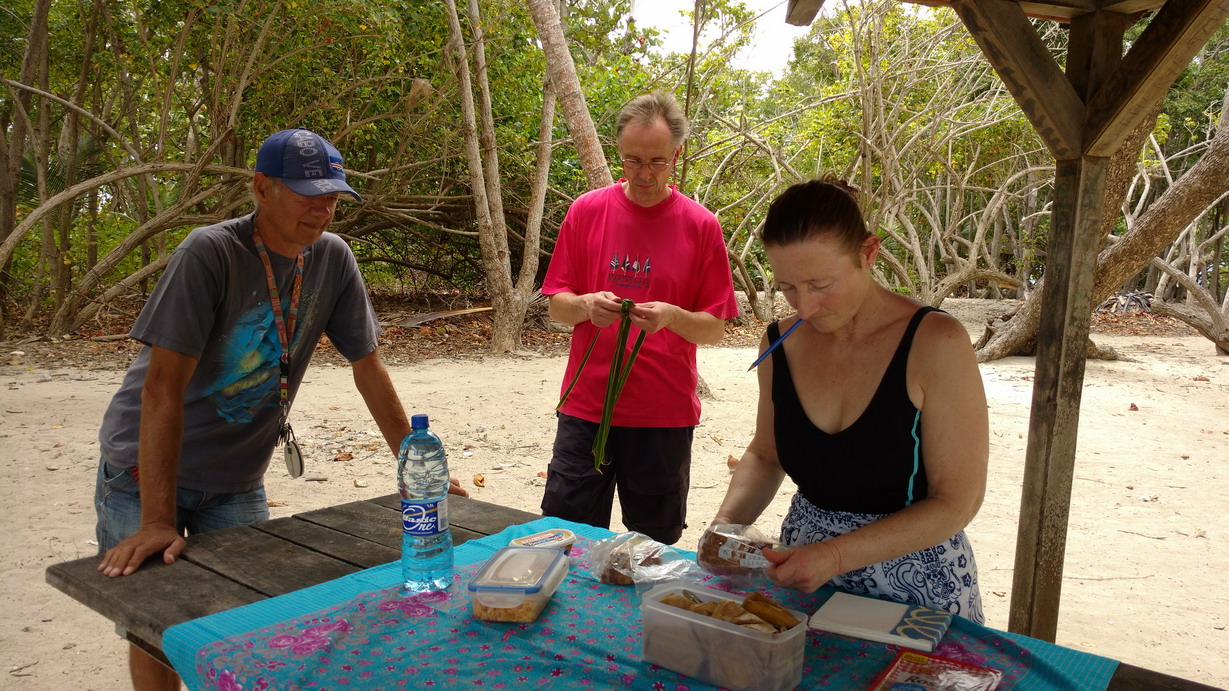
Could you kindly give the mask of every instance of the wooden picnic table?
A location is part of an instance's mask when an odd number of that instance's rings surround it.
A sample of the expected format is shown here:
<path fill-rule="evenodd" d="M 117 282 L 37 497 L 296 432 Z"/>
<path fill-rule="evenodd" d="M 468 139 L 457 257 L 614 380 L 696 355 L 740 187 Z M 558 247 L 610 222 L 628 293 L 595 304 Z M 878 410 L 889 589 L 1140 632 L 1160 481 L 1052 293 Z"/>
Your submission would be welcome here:
<path fill-rule="evenodd" d="M 51 565 L 46 571 L 46 582 L 115 622 L 117 633 L 170 666 L 162 650 L 162 634 L 169 626 L 305 588 L 401 558 L 400 496 L 391 494 L 243 526 L 192 536 L 179 560 L 169 566 L 153 559 L 131 576 L 108 578 L 97 571 L 98 556 Z M 450 496 L 448 509 L 451 531 L 457 544 L 539 518 L 539 515 L 469 498 Z M 1171 689 L 1183 691 L 1215 688 L 1120 662 L 1108 688 L 1117 691 Z"/>

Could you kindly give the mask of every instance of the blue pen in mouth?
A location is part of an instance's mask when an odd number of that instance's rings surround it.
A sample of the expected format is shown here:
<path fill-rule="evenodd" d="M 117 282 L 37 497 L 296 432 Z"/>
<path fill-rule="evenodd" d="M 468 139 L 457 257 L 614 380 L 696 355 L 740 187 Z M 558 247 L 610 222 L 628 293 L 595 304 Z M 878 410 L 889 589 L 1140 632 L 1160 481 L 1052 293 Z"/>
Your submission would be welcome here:
<path fill-rule="evenodd" d="M 771 353 L 800 325 L 804 322 L 804 319 L 800 318 L 783 333 L 749 366 L 748 371 L 752 370 L 759 364 Z"/>

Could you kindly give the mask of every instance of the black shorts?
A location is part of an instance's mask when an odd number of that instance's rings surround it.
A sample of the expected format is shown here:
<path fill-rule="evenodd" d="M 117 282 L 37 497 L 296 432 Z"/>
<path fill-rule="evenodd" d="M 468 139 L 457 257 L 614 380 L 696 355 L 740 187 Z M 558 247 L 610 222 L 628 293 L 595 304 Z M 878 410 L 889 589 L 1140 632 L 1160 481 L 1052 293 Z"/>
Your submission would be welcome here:
<path fill-rule="evenodd" d="M 617 487 L 624 525 L 630 530 L 640 532 L 666 544 L 676 543 L 685 527 L 686 505 L 690 479 L 691 449 L 694 427 L 612 427 L 609 432 L 604 465 L 600 473 L 595 469 L 592 445 L 599 424 L 559 413 L 557 430 L 542 506 L 543 514 L 609 529 L 614 492 Z"/>

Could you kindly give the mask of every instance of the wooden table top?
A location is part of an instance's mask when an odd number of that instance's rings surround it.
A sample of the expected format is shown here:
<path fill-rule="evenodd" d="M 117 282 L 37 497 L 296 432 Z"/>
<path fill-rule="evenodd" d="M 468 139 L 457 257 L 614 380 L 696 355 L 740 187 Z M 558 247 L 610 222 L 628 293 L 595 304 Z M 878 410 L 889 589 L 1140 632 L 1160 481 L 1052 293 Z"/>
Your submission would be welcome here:
<path fill-rule="evenodd" d="M 46 582 L 115 622 L 117 633 L 170 666 L 162 652 L 162 634 L 167 628 L 186 621 L 291 592 L 399 559 L 401 542 L 400 499 L 395 493 L 262 522 L 189 537 L 188 547 L 173 565 L 150 560 L 132 576 L 109 578 L 97 572 L 98 556 L 51 565 L 46 572 Z M 535 514 L 463 497 L 449 496 L 450 529 L 457 544 L 541 517 Z M 1117 691 L 1169 689 L 1192 691 L 1216 688 L 1122 663 L 1107 688 Z"/>

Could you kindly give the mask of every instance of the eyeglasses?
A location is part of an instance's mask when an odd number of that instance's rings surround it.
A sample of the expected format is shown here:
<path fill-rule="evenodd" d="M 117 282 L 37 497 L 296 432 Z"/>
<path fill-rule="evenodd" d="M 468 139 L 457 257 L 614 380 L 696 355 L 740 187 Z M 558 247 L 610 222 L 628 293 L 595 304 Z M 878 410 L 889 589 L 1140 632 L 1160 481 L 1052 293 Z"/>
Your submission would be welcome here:
<path fill-rule="evenodd" d="M 657 160 L 647 162 L 642 162 L 638 159 L 624 158 L 620 160 L 622 164 L 627 170 L 637 171 L 647 166 L 653 172 L 662 172 L 673 162 Z"/>

